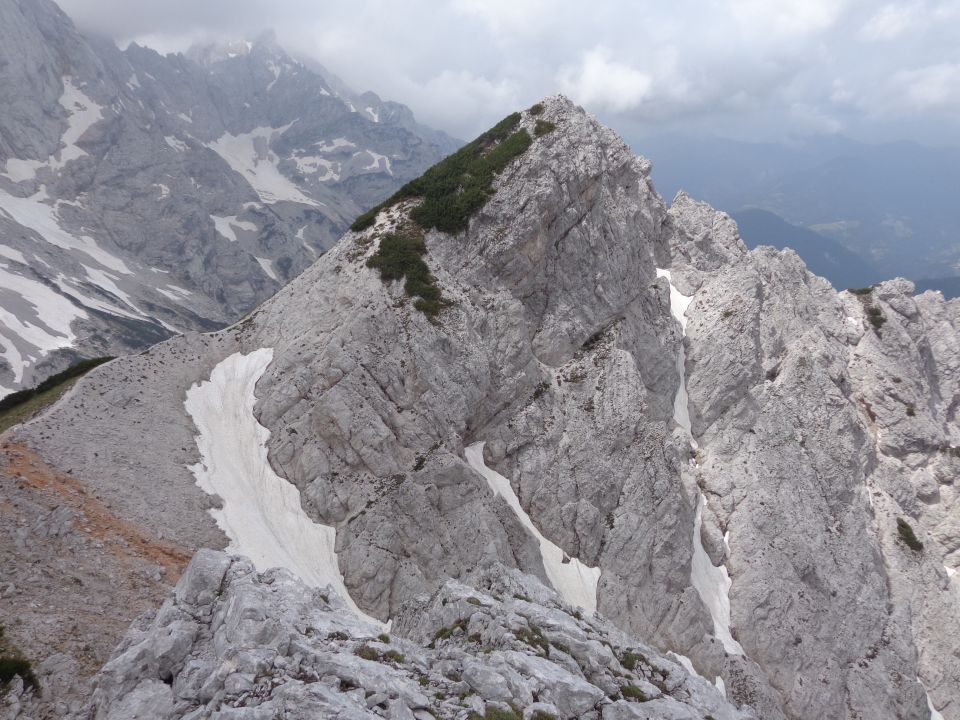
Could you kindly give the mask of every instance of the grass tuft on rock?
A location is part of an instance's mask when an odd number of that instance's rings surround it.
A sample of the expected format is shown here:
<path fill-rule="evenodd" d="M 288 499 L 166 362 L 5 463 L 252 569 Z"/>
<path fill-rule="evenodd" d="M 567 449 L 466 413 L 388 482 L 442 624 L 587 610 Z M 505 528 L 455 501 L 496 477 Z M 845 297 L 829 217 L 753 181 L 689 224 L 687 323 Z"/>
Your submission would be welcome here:
<path fill-rule="evenodd" d="M 522 713 L 517 709 L 513 707 L 509 710 L 502 710 L 488 704 L 483 715 L 475 712 L 470 712 L 468 716 L 468 720 L 522 720 Z"/>
<path fill-rule="evenodd" d="M 885 323 L 886 319 L 881 309 L 876 306 L 870 306 L 867 310 L 867 318 L 875 330 L 879 331 Z"/>
<path fill-rule="evenodd" d="M 540 627 L 531 623 L 528 627 L 514 631 L 515 637 L 533 648 L 541 651 L 543 657 L 550 657 L 550 644 L 544 635 Z"/>
<path fill-rule="evenodd" d="M 621 660 L 621 664 L 626 670 L 635 671 L 638 661 L 642 658 L 631 651 L 626 651 Z"/>
<path fill-rule="evenodd" d="M 907 546 L 912 550 L 920 553 L 923 549 L 923 543 L 917 538 L 911 525 L 903 518 L 897 518 L 897 527 L 900 537 Z"/>
<path fill-rule="evenodd" d="M 374 648 L 367 644 L 363 644 L 355 649 L 353 653 L 364 660 L 373 661 L 379 661 L 381 657 L 380 653 Z"/>
<path fill-rule="evenodd" d="M 556 127 L 555 123 L 540 119 L 537 119 L 535 124 L 534 133 L 537 138 L 541 137 L 553 131 Z"/>
<path fill-rule="evenodd" d="M 492 185 L 494 179 L 511 161 L 523 153 L 533 143 L 530 134 L 524 129 L 516 130 L 521 118 L 520 113 L 513 113 L 473 141 L 429 169 L 420 177 L 408 183 L 384 202 L 359 216 L 350 227 L 355 231 L 361 231 L 371 226 L 379 212 L 405 199 L 422 197 L 422 203 L 410 211 L 410 217 L 424 229 L 434 228 L 453 235 L 467 229 L 470 217 L 485 205 L 494 192 Z"/>
<path fill-rule="evenodd" d="M 40 693 L 40 683 L 32 668 L 31 662 L 22 655 L 4 636 L 4 626 L 0 623 L 0 699 L 4 696 L 9 688 L 9 684 L 18 675 L 22 680 L 25 688 L 32 688 L 35 692 Z"/>
<path fill-rule="evenodd" d="M 627 684 L 621 688 L 621 693 L 624 698 L 628 700 L 632 700 L 640 702 L 647 702 L 653 698 L 649 696 L 642 690 L 638 687 L 632 684 Z"/>

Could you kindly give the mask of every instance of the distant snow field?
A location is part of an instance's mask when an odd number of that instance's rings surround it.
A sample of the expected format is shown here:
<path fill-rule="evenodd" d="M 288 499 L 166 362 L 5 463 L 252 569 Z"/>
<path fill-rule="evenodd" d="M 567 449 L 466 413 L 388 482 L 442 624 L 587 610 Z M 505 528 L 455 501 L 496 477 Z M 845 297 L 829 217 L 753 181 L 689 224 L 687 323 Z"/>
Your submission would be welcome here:
<path fill-rule="evenodd" d="M 483 457 L 484 442 L 479 442 L 465 448 L 466 459 L 471 468 L 484 478 L 493 493 L 504 499 L 527 530 L 538 540 L 545 570 L 549 581 L 555 590 L 569 603 L 581 608 L 590 615 L 596 613 L 597 599 L 597 587 L 601 572 L 600 568 L 590 568 L 575 558 L 568 558 L 562 549 L 542 535 L 521 505 L 508 479 L 486 466 Z"/>
<path fill-rule="evenodd" d="M 248 556 L 260 572 L 275 567 L 285 567 L 313 587 L 332 586 L 356 615 L 367 621 L 383 625 L 362 612 L 351 599 L 339 570 L 335 547 L 335 531 L 333 527 L 313 522 L 302 509 L 299 489 L 274 472 L 269 462 L 266 445 L 271 433 L 254 416 L 255 386 L 273 359 L 273 349 L 263 348 L 246 355 L 235 353 L 218 364 L 211 373 L 209 380 L 194 385 L 188 390 L 184 404 L 198 431 L 196 441 L 202 460 L 191 468 L 200 488 L 221 498 L 223 507 L 209 511 L 231 542 L 227 551 Z"/>
<path fill-rule="evenodd" d="M 237 242 L 238 238 L 236 232 L 237 229 L 250 232 L 256 232 L 258 229 L 257 225 L 251 222 L 238 220 L 236 215 L 223 217 L 219 216 L 211 215 L 213 221 L 217 232 L 226 239 L 232 242 Z"/>
<path fill-rule="evenodd" d="M 70 326 L 75 319 L 87 317 L 85 312 L 42 282 L 12 273 L 0 266 L 0 297 L 4 298 L 0 305 L 0 327 L 5 331 L 0 336 L 0 358 L 5 359 L 12 369 L 15 384 L 22 382 L 24 369 L 39 360 L 46 354 L 58 349 L 71 347 L 77 339 Z M 17 312 L 10 311 L 15 304 L 11 297 L 4 293 L 19 297 L 17 301 L 23 307 Z"/>
<path fill-rule="evenodd" d="M 48 198 L 42 187 L 41 191 L 28 198 L 16 197 L 0 189 L 0 212 L 19 224 L 36 232 L 44 241 L 62 249 L 85 254 L 106 268 L 122 274 L 131 274 L 132 272 L 123 261 L 100 247 L 93 238 L 85 235 L 75 235 L 63 229 L 59 221 L 57 210 L 46 202 Z"/>
<path fill-rule="evenodd" d="M 279 158 L 270 148 L 270 143 L 277 137 L 283 134 L 291 125 L 279 128 L 259 127 L 248 133 L 234 135 L 227 133 L 208 146 L 224 159 L 234 171 L 242 175 L 265 203 L 270 204 L 286 201 L 316 206 L 321 204 L 304 195 L 292 181 L 282 174 L 277 166 Z"/>
<path fill-rule="evenodd" d="M 76 144 L 90 128 L 103 118 L 103 108 L 87 96 L 80 88 L 75 85 L 72 77 L 66 76 L 62 78 L 64 90 L 58 102 L 67 113 L 67 128 L 61 138 L 61 146 L 57 152 L 46 161 L 28 160 L 12 158 L 7 160 L 4 171 L 5 176 L 16 182 L 34 179 L 38 170 L 46 166 L 55 171 L 61 169 L 69 162 L 87 155 L 86 151 L 82 150 Z"/>

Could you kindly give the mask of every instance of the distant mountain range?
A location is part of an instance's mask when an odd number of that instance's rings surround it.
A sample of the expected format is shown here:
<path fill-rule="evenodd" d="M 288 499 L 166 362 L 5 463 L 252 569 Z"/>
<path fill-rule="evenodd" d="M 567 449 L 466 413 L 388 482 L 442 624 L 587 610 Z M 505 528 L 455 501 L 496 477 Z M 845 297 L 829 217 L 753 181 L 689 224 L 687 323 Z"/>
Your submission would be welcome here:
<path fill-rule="evenodd" d="M 731 214 L 738 224 L 743 241 L 751 248 L 761 245 L 771 245 L 780 249 L 788 247 L 797 252 L 812 272 L 827 279 L 838 289 L 856 288 L 869 285 L 881 279 L 881 273 L 868 261 L 847 249 L 837 241 L 808 229 L 788 223 L 775 214 L 765 210 L 748 209 Z"/>
<path fill-rule="evenodd" d="M 843 288 L 850 279 L 883 279 L 901 276 L 916 280 L 941 277 L 947 280 L 921 280 L 920 285 L 950 291 L 956 284 L 951 278 L 960 266 L 960 204 L 956 195 L 960 184 L 960 148 L 933 148 L 910 142 L 871 145 L 840 137 L 817 137 L 793 144 L 748 143 L 718 138 L 693 138 L 673 135 L 647 138 L 633 142 L 634 149 L 654 161 L 653 177 L 659 191 L 669 198 L 682 189 L 736 216 L 743 225 L 743 237 L 748 244 L 799 245 L 796 249 L 812 268 Z M 797 232 L 797 228 L 811 230 L 824 239 Z"/>
<path fill-rule="evenodd" d="M 178 332 L 216 328 L 240 318 L 311 264 L 336 241 L 354 217 L 460 146 L 454 139 L 417 123 L 409 108 L 369 93 L 355 94 L 322 68 L 291 57 L 268 35 L 254 41 L 196 48 L 188 53 L 164 56 L 134 44 L 121 52 L 110 40 L 85 38 L 51 0 L 0 1 L 0 396 L 59 370 L 80 356 L 111 355 L 141 348 Z"/>

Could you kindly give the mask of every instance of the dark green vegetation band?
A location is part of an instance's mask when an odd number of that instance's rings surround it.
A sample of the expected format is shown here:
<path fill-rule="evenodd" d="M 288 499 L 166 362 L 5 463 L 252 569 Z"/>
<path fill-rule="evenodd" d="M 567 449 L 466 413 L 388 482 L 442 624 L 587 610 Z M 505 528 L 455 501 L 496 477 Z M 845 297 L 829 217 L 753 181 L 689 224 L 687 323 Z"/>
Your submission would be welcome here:
<path fill-rule="evenodd" d="M 380 271 L 381 280 L 386 283 L 392 281 L 406 279 L 404 290 L 409 297 L 417 297 L 414 306 L 432 319 L 451 303 L 442 297 L 441 291 L 422 256 L 426 254 L 427 250 L 422 233 L 418 230 L 407 229 L 404 231 L 385 235 L 381 240 L 377 252 L 367 260 L 367 265 Z"/>
<path fill-rule="evenodd" d="M 521 118 L 520 113 L 513 113 L 476 139 L 428 170 L 420 177 L 408 183 L 384 202 L 358 217 L 350 227 L 355 231 L 361 231 L 371 226 L 380 211 L 408 198 L 422 198 L 422 203 L 411 211 L 410 217 L 424 229 L 434 228 L 443 232 L 455 234 L 467 228 L 469 218 L 485 204 L 494 193 L 492 184 L 497 174 L 531 145 L 533 139 L 525 129 L 516 130 Z"/>
<path fill-rule="evenodd" d="M 90 370 L 113 359 L 113 357 L 99 357 L 78 362 L 65 370 L 49 377 L 35 387 L 14 392 L 0 399 L 0 412 L 5 411 L 25 403 L 37 395 L 53 388 L 66 381 L 84 374 Z"/>
<path fill-rule="evenodd" d="M 30 662 L 22 657 L 10 656 L 2 656 L 0 659 L 0 687 L 4 686 L 12 680 L 15 676 L 19 676 L 24 682 L 24 686 L 39 689 L 39 682 L 33 670 Z"/>

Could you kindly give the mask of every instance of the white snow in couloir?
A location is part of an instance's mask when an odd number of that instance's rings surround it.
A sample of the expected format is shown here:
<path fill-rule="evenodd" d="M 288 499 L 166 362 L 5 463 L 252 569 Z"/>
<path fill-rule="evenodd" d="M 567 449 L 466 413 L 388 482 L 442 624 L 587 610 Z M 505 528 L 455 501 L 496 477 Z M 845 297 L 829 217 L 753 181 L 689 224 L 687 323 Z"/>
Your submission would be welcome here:
<path fill-rule="evenodd" d="M 701 536 L 702 516 L 705 499 L 702 493 L 698 493 L 693 535 L 693 554 L 691 562 L 691 582 L 710 613 L 714 626 L 714 633 L 729 654 L 744 655 L 742 647 L 732 636 L 730 629 L 730 615 L 729 590 L 732 583 L 725 565 L 714 566 L 703 546 Z M 684 346 L 681 342 L 677 364 L 680 380 L 674 403 L 674 421 L 690 435 L 691 431 L 688 408 L 688 396 L 686 390 Z M 666 277 L 670 285 L 670 298 L 671 314 L 681 326 L 682 336 L 686 336 L 687 317 L 686 313 L 693 296 L 685 296 L 673 285 L 671 270 L 656 268 L 657 277 Z M 690 439 L 692 448 L 697 446 L 691 434 Z"/>
<path fill-rule="evenodd" d="M 732 655 L 744 655 L 743 647 L 732 637 L 730 629 L 730 608 L 728 592 L 732 583 L 725 565 L 714 566 L 703 546 L 700 534 L 702 523 L 702 515 L 704 504 L 704 495 L 699 493 L 693 533 L 693 556 L 691 562 L 691 582 L 709 611 L 714 625 L 714 634 L 722 643 L 726 652 Z"/>
<path fill-rule="evenodd" d="M 538 540 L 544 567 L 548 578 L 554 589 L 569 603 L 582 608 L 587 613 L 592 615 L 596 611 L 597 599 L 597 586 L 601 573 L 600 568 L 590 568 L 575 558 L 569 558 L 564 562 L 566 555 L 563 550 L 542 535 L 521 505 L 508 479 L 486 466 L 483 457 L 484 442 L 477 442 L 465 449 L 465 457 L 471 468 L 484 478 L 493 492 L 504 499 L 527 530 Z"/>
<path fill-rule="evenodd" d="M 339 570 L 335 547 L 336 532 L 333 527 L 314 522 L 302 509 L 299 491 L 293 484 L 277 475 L 270 466 L 266 445 L 271 432 L 258 422 L 254 414 L 256 384 L 272 361 L 273 349 L 263 348 L 245 355 L 238 352 L 223 360 L 212 370 L 209 380 L 195 384 L 188 390 L 184 406 L 199 431 L 196 440 L 202 460 L 191 468 L 198 486 L 206 492 L 218 495 L 223 501 L 222 508 L 209 511 L 231 542 L 226 550 L 250 557 L 259 572 L 278 566 L 288 569 L 309 585 L 316 587 L 332 586 L 359 618 L 383 626 L 380 622 L 364 614 L 351 599 Z"/>

